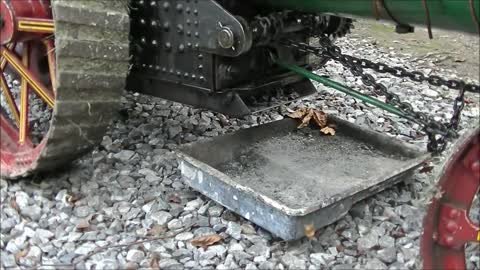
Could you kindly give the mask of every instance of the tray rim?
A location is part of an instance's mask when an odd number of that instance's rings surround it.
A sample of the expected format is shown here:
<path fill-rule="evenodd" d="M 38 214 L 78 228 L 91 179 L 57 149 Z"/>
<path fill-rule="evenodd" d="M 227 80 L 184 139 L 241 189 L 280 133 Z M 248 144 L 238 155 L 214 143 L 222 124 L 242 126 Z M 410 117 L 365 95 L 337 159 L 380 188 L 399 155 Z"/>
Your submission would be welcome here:
<path fill-rule="evenodd" d="M 196 168 L 197 172 L 201 173 L 206 172 L 228 185 L 243 192 L 250 194 L 269 206 L 285 213 L 290 216 L 304 216 L 334 204 L 346 197 L 350 197 L 366 189 L 374 188 L 380 184 L 393 178 L 403 172 L 414 170 L 431 157 L 430 153 L 420 150 L 416 147 L 400 140 L 383 134 L 379 132 L 367 129 L 342 119 L 335 116 L 329 115 L 329 119 L 339 122 L 376 135 L 384 138 L 393 142 L 409 151 L 415 152 L 418 156 L 414 158 L 408 158 L 400 168 L 391 172 L 378 177 L 377 178 L 386 179 L 373 185 L 363 186 L 355 186 L 343 192 L 343 194 L 350 194 L 342 198 L 336 198 L 334 197 L 316 204 L 307 207 L 295 208 L 286 205 L 259 192 L 254 191 L 252 188 L 239 183 L 223 172 L 211 166 L 206 163 L 183 152 L 181 148 L 175 150 L 174 152 L 180 160 L 180 170 L 183 178 L 184 172 L 187 168 L 184 162 L 187 162 Z M 214 141 L 217 136 L 206 140 L 195 142 L 184 145 L 184 147 Z M 276 122 L 285 121 L 291 121 L 294 119 L 287 118 L 263 124 L 266 125 Z M 236 134 L 233 131 L 232 133 L 221 136 L 230 136 Z M 262 125 L 259 125 L 242 130 L 248 130 Z M 200 192 L 208 197 L 208 194 Z"/>

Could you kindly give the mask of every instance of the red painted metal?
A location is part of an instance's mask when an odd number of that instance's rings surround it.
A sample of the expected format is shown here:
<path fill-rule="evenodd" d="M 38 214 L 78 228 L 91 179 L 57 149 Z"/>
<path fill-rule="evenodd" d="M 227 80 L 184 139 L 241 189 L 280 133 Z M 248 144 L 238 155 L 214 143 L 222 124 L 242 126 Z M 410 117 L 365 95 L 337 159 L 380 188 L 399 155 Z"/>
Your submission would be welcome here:
<path fill-rule="evenodd" d="M 8 69 L 9 73 L 25 82 L 28 87 L 22 87 L 23 92 L 29 91 L 36 94 L 34 98 L 40 98 L 52 108 L 54 104 L 54 87 L 50 78 L 55 78 L 55 55 L 47 53 L 54 50 L 54 37 L 51 32 L 44 29 L 28 31 L 28 27 L 50 27 L 52 16 L 49 0 L 1 0 L 3 24 L 1 28 L 0 68 L 2 81 L 4 81 L 4 72 Z M 27 132 L 24 143 L 21 142 L 19 124 L 16 115 L 23 115 L 27 122 L 25 115 L 28 108 L 28 99 L 26 108 L 14 103 L 6 108 L 0 108 L 0 163 L 1 175 L 18 175 L 28 170 L 37 159 L 46 144 L 46 139 L 41 140 L 38 144 L 33 144 Z M 2 82 L 2 94 L 9 96 L 14 96 L 6 84 Z M 23 54 L 27 48 L 30 52 L 30 59 L 22 62 L 19 52 Z M 19 29 L 18 20 L 24 20 L 23 30 Z M 23 123 L 24 131 L 30 128 Z"/>
<path fill-rule="evenodd" d="M 27 1 L 23 0 L 9 0 L 11 1 L 1 0 L 1 8 L 0 13 L 2 19 L 0 37 L 1 46 L 15 41 L 22 41 L 26 40 L 37 39 L 39 35 L 38 33 L 46 33 L 41 31 L 30 31 L 32 32 L 19 31 L 18 26 L 19 17 L 20 18 L 45 21 L 52 21 L 52 13 L 50 7 L 50 0 L 31 0 Z"/>
<path fill-rule="evenodd" d="M 480 128 L 478 128 L 461 140 L 454 153 L 447 162 L 438 184 L 439 190 L 442 195 L 438 198 L 434 198 L 429 207 L 424 222 L 424 230 L 421 243 L 421 252 L 425 269 L 465 269 L 465 260 L 464 247 L 466 243 L 477 241 L 479 225 L 474 223 L 469 219 L 468 215 L 473 199 L 479 190 L 480 182 Z"/>

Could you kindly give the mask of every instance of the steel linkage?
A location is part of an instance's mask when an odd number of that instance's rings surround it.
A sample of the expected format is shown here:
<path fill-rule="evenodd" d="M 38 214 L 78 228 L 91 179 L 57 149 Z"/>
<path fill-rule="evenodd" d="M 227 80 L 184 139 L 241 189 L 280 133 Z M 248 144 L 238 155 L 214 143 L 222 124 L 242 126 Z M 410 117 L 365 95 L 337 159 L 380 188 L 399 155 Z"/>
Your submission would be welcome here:
<path fill-rule="evenodd" d="M 440 153 L 444 151 L 448 141 L 458 137 L 457 129 L 458 130 L 461 114 L 465 104 L 464 98 L 465 92 L 469 92 L 480 93 L 480 85 L 469 84 L 460 80 L 447 80 L 435 75 L 427 76 L 421 72 L 417 71 L 408 71 L 401 67 L 389 67 L 388 65 L 344 54 L 339 47 L 334 45 L 330 39 L 326 36 L 320 36 L 319 41 L 320 47 L 311 46 L 307 44 L 295 42 L 289 40 L 281 42 L 283 45 L 300 51 L 306 53 L 310 53 L 316 56 L 331 59 L 340 63 L 351 71 L 353 75 L 360 77 L 365 85 L 373 88 L 375 94 L 386 96 L 386 102 L 404 113 L 407 119 L 421 125 L 429 140 L 427 147 L 430 152 L 435 153 Z M 385 85 L 377 82 L 373 76 L 364 72 L 365 68 L 373 70 L 380 73 L 388 73 L 396 77 L 410 79 L 416 82 L 427 82 L 434 86 L 444 86 L 450 89 L 459 91 L 453 106 L 453 115 L 448 123 L 443 123 L 424 113 L 415 111 L 412 105 L 407 102 L 401 100 L 398 95 L 389 91 Z"/>

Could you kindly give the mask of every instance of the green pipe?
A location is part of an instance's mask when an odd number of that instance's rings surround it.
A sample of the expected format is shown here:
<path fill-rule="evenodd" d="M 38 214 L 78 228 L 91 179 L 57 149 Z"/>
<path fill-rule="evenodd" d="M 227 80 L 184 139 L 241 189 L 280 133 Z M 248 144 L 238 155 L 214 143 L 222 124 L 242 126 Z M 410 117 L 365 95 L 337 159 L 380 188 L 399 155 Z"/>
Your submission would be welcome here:
<path fill-rule="evenodd" d="M 298 66 L 290 64 L 277 60 L 275 63 L 282 67 L 288 69 L 305 77 L 323 84 L 324 85 L 335 89 L 353 97 L 382 109 L 398 116 L 412 121 L 418 123 L 416 119 L 412 118 L 405 114 L 401 111 L 394 107 L 386 103 L 379 100 L 366 95 L 358 91 L 354 90 L 336 82 L 329 79 L 325 77 L 320 76 Z"/>
<path fill-rule="evenodd" d="M 409 24 L 426 24 L 426 13 L 423 5 L 423 1 L 427 4 L 432 26 L 442 28 L 473 33 L 478 31 L 478 20 L 476 24 L 470 6 L 470 0 L 382 0 L 386 6 L 396 19 L 402 23 Z M 282 9 L 289 9 L 298 11 L 339 14 L 345 16 L 349 15 L 354 16 L 374 18 L 378 14 L 381 19 L 391 20 L 382 6 L 377 4 L 377 14 L 373 4 L 383 2 L 376 0 L 253 0 L 261 6 Z M 478 19 L 480 17 L 480 0 L 472 0 L 474 10 Z"/>

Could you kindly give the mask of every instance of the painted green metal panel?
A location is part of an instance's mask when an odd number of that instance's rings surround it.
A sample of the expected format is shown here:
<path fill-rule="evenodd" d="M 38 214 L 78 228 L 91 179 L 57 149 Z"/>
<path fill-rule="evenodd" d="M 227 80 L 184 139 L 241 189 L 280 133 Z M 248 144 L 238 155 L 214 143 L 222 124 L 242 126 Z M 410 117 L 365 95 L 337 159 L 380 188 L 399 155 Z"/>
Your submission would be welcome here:
<path fill-rule="evenodd" d="M 374 4 L 376 0 L 255 0 L 258 4 L 276 8 L 286 8 L 301 11 L 330 13 L 351 15 L 363 17 L 375 17 Z M 471 12 L 469 0 L 425 0 L 428 6 L 432 26 L 442 28 L 470 32 L 474 32 L 478 31 Z M 385 5 L 397 19 L 403 23 L 418 24 L 426 24 L 425 11 L 423 5 L 423 0 L 384 0 Z M 473 6 L 478 18 L 480 16 L 480 0 L 473 0 Z M 382 19 L 391 19 L 383 12 L 379 12 L 383 14 Z"/>

